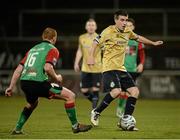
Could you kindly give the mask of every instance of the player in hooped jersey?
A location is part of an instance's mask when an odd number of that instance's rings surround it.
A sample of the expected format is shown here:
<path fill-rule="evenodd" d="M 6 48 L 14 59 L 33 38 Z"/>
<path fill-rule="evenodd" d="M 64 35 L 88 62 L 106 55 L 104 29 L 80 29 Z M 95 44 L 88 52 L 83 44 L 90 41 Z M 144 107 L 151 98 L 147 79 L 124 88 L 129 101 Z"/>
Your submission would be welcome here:
<path fill-rule="evenodd" d="M 131 76 L 136 83 L 137 76 L 138 78 L 143 71 L 144 64 L 145 60 L 145 57 L 144 44 L 135 40 L 130 40 L 129 39 L 128 44 L 126 47 L 125 61 L 124 64 L 127 71 Z M 128 94 L 122 89 L 123 94 L 120 95 L 118 101 L 118 105 L 117 109 L 116 114 L 119 118 L 123 118 L 122 117 L 124 113 L 126 103 L 127 97 L 128 99 Z M 128 18 L 127 23 L 127 27 L 133 30 L 135 29 L 135 23 L 134 19 L 130 18 Z"/>
<path fill-rule="evenodd" d="M 27 52 L 25 56 L 17 67 L 13 74 L 10 84 L 5 93 L 6 96 L 11 96 L 13 88 L 20 77 L 21 89 L 24 91 L 27 103 L 22 112 L 17 123 L 15 128 L 11 134 L 22 134 L 22 128 L 29 117 L 38 104 L 38 97 L 44 97 L 50 99 L 61 99 L 65 100 L 65 108 L 68 117 L 72 125 L 72 131 L 75 133 L 87 131 L 93 127 L 90 125 L 86 125 L 80 124 L 77 120 L 76 116 L 75 103 L 75 94 L 68 89 L 62 86 L 62 77 L 60 74 L 56 74 L 54 68 L 56 64 L 59 57 L 59 53 L 58 49 L 54 46 L 56 42 L 57 38 L 57 33 L 55 29 L 51 28 L 47 28 L 42 32 L 42 37 L 43 41 L 32 48 Z"/>

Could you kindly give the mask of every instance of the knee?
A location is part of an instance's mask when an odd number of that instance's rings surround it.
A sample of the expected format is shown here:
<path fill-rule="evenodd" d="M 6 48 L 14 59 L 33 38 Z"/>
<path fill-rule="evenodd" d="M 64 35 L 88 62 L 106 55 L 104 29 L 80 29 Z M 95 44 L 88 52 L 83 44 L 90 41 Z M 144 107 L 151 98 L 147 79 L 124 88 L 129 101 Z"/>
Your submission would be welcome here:
<path fill-rule="evenodd" d="M 138 97 L 140 93 L 138 88 L 136 86 L 131 92 L 131 96 L 137 98 L 138 98 Z"/>
<path fill-rule="evenodd" d="M 118 97 L 120 95 L 121 91 L 121 89 L 120 88 L 116 88 L 112 90 L 111 89 L 110 95 L 114 98 Z"/>
<path fill-rule="evenodd" d="M 73 101 L 74 103 L 76 95 L 72 92 L 68 95 L 67 101 Z"/>
<path fill-rule="evenodd" d="M 84 93 L 88 92 L 90 90 L 87 88 L 81 88 L 81 92 Z"/>
<path fill-rule="evenodd" d="M 92 87 L 92 91 L 95 92 L 101 90 L 97 87 Z"/>
<path fill-rule="evenodd" d="M 38 106 L 38 99 L 36 102 L 32 103 L 28 103 L 26 106 L 28 109 L 33 110 Z"/>

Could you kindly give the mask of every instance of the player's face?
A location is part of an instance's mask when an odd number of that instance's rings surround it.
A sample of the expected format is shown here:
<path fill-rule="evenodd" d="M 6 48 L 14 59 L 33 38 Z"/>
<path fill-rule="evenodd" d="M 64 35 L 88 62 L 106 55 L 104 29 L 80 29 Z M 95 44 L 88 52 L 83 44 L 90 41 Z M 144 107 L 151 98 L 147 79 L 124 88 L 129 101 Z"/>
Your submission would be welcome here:
<path fill-rule="evenodd" d="M 119 15 L 118 18 L 115 19 L 115 23 L 117 27 L 121 30 L 124 30 L 126 26 L 127 22 L 128 16 L 123 16 Z"/>
<path fill-rule="evenodd" d="M 133 23 L 128 21 L 126 26 L 132 30 L 133 31 L 135 27 L 134 27 Z"/>
<path fill-rule="evenodd" d="M 85 27 L 88 33 L 92 34 L 93 32 L 94 34 L 97 28 L 96 23 L 93 21 L 90 22 L 87 22 L 86 25 L 86 27 Z"/>

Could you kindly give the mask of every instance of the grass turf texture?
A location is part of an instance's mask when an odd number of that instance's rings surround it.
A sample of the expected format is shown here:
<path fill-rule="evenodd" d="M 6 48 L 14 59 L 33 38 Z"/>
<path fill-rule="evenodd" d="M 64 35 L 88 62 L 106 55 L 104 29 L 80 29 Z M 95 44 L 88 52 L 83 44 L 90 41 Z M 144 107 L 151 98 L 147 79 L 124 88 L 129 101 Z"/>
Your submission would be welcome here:
<path fill-rule="evenodd" d="M 92 130 L 84 133 L 73 134 L 71 130 L 71 126 L 64 109 L 64 105 L 63 101 L 53 100 L 48 101 L 47 99 L 40 98 L 39 105 L 33 113 L 27 122 L 24 127 L 24 135 L 17 135 L 15 136 L 10 134 L 16 123 L 20 113 L 26 103 L 24 97 L 13 97 L 9 98 L 0 96 L 0 139 L 6 138 L 7 139 L 39 139 L 43 138 L 50 139 L 98 139 L 121 139 L 142 138 L 140 139 L 148 138 L 153 139 L 168 138 L 166 139 L 180 138 L 180 100 L 144 100 L 140 99 L 137 103 L 137 107 L 134 114 L 137 122 L 137 127 L 141 130 L 137 132 L 128 132 L 122 131 L 116 126 L 118 120 L 115 115 L 116 105 L 117 101 L 113 101 L 111 105 L 101 114 L 100 119 L 100 126 L 92 128 Z M 79 121 L 83 123 L 90 124 L 90 116 L 91 106 L 87 99 L 81 98 L 77 98 L 76 103 L 76 107 Z"/>

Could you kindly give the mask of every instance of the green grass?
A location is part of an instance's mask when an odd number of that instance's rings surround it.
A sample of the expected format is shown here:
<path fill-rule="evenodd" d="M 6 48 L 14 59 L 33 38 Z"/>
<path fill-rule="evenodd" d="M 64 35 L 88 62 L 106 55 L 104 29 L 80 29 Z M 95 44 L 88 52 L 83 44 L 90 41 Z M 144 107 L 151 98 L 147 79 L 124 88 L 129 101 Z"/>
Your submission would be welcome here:
<path fill-rule="evenodd" d="M 94 128 L 89 132 L 74 134 L 72 133 L 70 123 L 66 115 L 64 108 L 63 101 L 54 100 L 40 99 L 39 105 L 23 128 L 25 135 L 17 136 L 10 135 L 11 131 L 14 127 L 21 111 L 26 102 L 23 97 L 14 97 L 8 98 L 0 96 L 0 139 L 6 138 L 7 139 L 39 139 L 43 138 L 50 139 L 110 139 L 127 139 L 136 138 L 140 139 L 149 138 L 155 139 L 165 138 L 169 139 L 180 138 L 180 100 L 142 100 L 142 99 L 137 102 L 137 106 L 134 115 L 137 121 L 137 127 L 141 130 L 137 132 L 127 132 L 119 130 L 116 125 L 118 120 L 115 115 L 116 101 L 112 102 L 112 104 L 101 114 L 100 121 L 100 126 Z M 85 123 L 90 123 L 90 103 L 86 99 L 82 98 L 77 98 L 76 105 L 78 117 L 79 121 Z"/>

